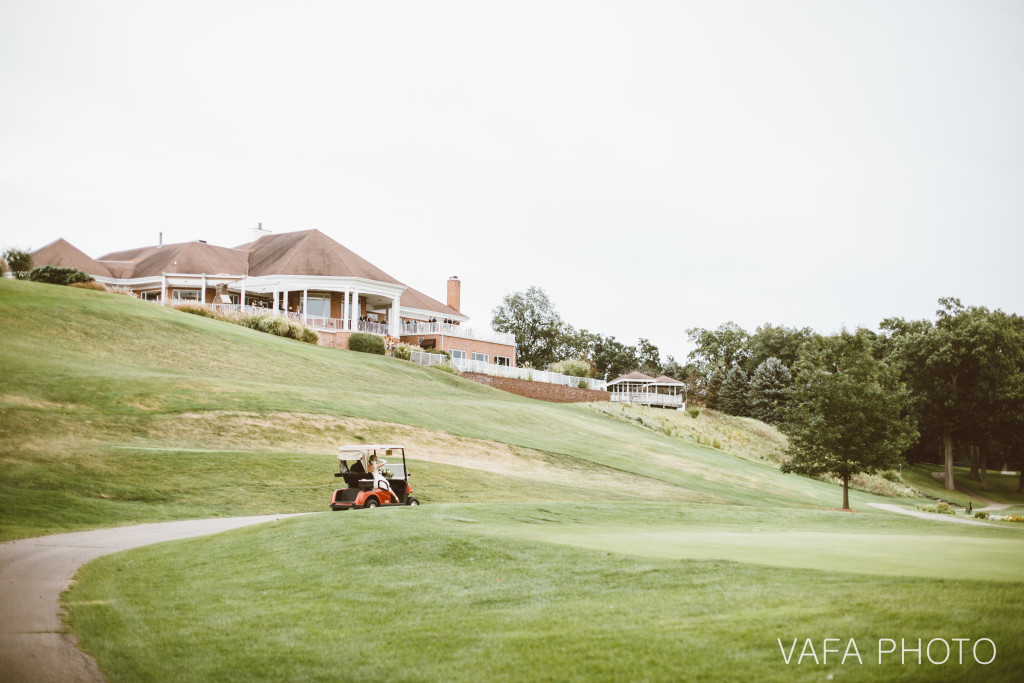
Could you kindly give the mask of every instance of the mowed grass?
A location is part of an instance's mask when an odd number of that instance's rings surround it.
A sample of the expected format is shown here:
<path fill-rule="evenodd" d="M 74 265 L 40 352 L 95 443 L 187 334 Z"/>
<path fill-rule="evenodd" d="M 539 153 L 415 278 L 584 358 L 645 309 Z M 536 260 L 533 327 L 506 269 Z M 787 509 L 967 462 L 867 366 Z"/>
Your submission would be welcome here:
<path fill-rule="evenodd" d="M 382 680 L 405 681 L 452 680 L 709 680 L 930 680 L 1015 680 L 1024 653 L 1024 625 L 1019 606 L 1024 596 L 1022 583 L 991 580 L 980 561 L 976 579 L 954 578 L 935 580 L 856 573 L 876 562 L 848 552 L 849 572 L 792 569 L 739 562 L 638 556 L 632 548 L 580 549 L 533 537 L 536 528 L 598 525 L 613 519 L 666 528 L 698 522 L 727 531 L 772 519 L 788 524 L 778 511 L 733 509 L 704 506 L 519 504 L 513 505 L 447 505 L 315 515 L 188 541 L 169 543 L 104 558 L 85 567 L 66 598 L 71 626 L 111 681 L 188 680 Z M 889 638 L 916 648 L 917 639 L 992 638 L 998 653 L 991 665 L 954 661 L 936 665 L 879 653 L 879 640 Z M 834 531 L 840 538 L 868 534 L 875 522 L 887 534 L 928 536 L 934 524 L 893 516 L 794 511 L 793 527 Z M 813 639 L 819 659 L 786 664 L 778 641 L 803 649 L 805 637 Z M 935 547 L 971 538 L 975 530 L 964 528 L 934 536 Z M 822 663 L 822 638 L 839 638 L 841 653 Z M 1013 538 L 1006 529 L 982 529 L 982 537 L 995 541 Z M 862 658 L 841 660 L 851 638 Z M 947 554 L 931 561 L 941 573 Z"/>
<path fill-rule="evenodd" d="M 564 465 L 576 474 L 526 482 L 507 470 L 484 464 L 463 476 L 450 471 L 438 480 L 448 500 L 518 500 L 556 497 L 558 484 L 570 499 L 644 497 L 692 501 L 821 508 L 837 506 L 841 496 L 836 486 L 780 473 L 771 467 L 610 418 L 584 406 L 540 403 L 399 360 L 311 346 L 117 295 L 3 279 L 0 283 L 0 366 L 4 371 L 0 398 L 0 538 L 8 539 L 64 530 L 200 516 L 319 510 L 311 495 L 330 485 L 337 444 L 421 438 L 426 445 L 431 439 L 410 429 L 465 439 L 450 447 L 483 462 L 495 443 L 530 452 L 539 461 Z M 588 490 L 597 467 L 622 482 Z M 854 493 L 853 504 L 863 506 L 876 498 Z M 473 469 L 473 462 L 446 463 L 434 462 Z M 315 466 L 299 454 L 319 457 Z"/>

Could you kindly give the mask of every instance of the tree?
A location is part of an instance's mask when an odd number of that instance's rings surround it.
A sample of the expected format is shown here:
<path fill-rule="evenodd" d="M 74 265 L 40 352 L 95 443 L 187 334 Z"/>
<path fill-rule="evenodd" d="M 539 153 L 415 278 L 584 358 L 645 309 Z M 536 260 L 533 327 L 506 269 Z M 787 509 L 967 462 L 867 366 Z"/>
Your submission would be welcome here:
<path fill-rule="evenodd" d="M 2 257 L 8 268 L 16 279 L 27 279 L 29 273 L 33 267 L 33 257 L 30 251 L 11 247 L 5 250 Z"/>
<path fill-rule="evenodd" d="M 515 335 L 517 359 L 520 365 L 541 368 L 557 360 L 557 350 L 563 339 L 563 322 L 544 290 L 534 285 L 524 291 L 505 295 L 500 305 L 494 309 L 491 325 L 494 330 Z"/>
<path fill-rule="evenodd" d="M 80 270 L 71 267 L 51 266 L 47 265 L 33 268 L 28 274 L 27 279 L 32 281 L 60 285 L 69 285 L 75 283 L 93 282 L 94 278 L 90 275 Z"/>
<path fill-rule="evenodd" d="M 697 366 L 698 370 L 709 376 L 716 366 L 729 369 L 734 365 L 743 363 L 749 355 L 747 344 L 750 335 L 735 323 L 726 322 L 713 331 L 700 328 L 687 329 L 688 340 L 697 347 L 689 354 L 689 358 Z"/>
<path fill-rule="evenodd" d="M 955 490 L 953 467 L 955 440 L 971 446 L 986 444 L 1006 430 L 1005 425 L 1015 421 L 1024 407 L 1020 378 L 1024 370 L 1024 328 L 1019 317 L 977 306 L 965 307 L 957 298 L 942 298 L 935 325 L 927 322 L 908 324 L 895 318 L 885 321 L 882 327 L 890 333 L 893 358 L 899 362 L 912 392 L 914 412 L 921 432 L 941 436 L 946 490 Z M 984 466 L 984 455 L 976 452 L 980 468 Z"/>
<path fill-rule="evenodd" d="M 751 379 L 750 384 L 748 402 L 751 417 L 773 425 L 778 423 L 781 419 L 792 380 L 792 376 L 789 369 L 779 358 L 769 357 L 758 366 Z"/>
<path fill-rule="evenodd" d="M 726 375 L 719 392 L 718 408 L 727 413 L 736 416 L 749 416 L 748 396 L 749 386 L 747 373 L 738 365 L 733 365 Z"/>
<path fill-rule="evenodd" d="M 804 342 L 818 336 L 811 328 L 790 328 L 783 326 L 775 326 L 767 322 L 748 337 L 746 345 L 748 355 L 744 363 L 744 368 L 751 376 L 766 359 L 773 358 L 779 359 L 787 369 L 791 369 L 798 360 L 800 349 Z"/>
<path fill-rule="evenodd" d="M 640 371 L 655 377 L 660 374 L 662 366 L 658 347 L 648 340 L 644 338 L 640 338 L 638 342 L 637 361 L 637 366 Z"/>
<path fill-rule="evenodd" d="M 895 466 L 903 451 L 918 437 L 912 420 L 906 413 L 910 397 L 895 368 L 874 357 L 872 340 L 864 329 L 851 334 L 844 329 L 840 334 L 806 345 L 797 364 L 792 394 L 781 426 L 790 438 L 789 453 L 792 459 L 783 465 L 782 471 L 814 476 L 828 474 L 839 477 L 843 483 L 843 510 L 849 509 L 848 487 L 851 475 L 863 472 L 868 473 Z"/>

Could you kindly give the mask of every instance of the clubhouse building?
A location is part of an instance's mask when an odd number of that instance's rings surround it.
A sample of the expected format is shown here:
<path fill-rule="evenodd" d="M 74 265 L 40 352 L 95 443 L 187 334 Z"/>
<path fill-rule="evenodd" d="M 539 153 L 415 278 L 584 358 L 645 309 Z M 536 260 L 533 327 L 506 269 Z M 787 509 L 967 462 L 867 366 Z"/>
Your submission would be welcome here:
<path fill-rule="evenodd" d="M 141 299 L 164 303 L 188 301 L 229 310 L 256 310 L 290 316 L 319 331 L 322 345 L 346 348 L 349 335 L 357 331 L 397 338 L 410 345 L 447 350 L 454 358 L 512 367 L 516 366 L 514 335 L 467 327 L 468 318 L 460 310 L 461 281 L 455 276 L 447 280 L 446 304 L 434 299 L 396 279 L 316 229 L 287 233 L 254 235 L 253 241 L 233 248 L 212 245 L 202 240 L 117 251 L 94 259 L 61 238 L 33 253 L 34 264 L 71 267 L 84 271 L 103 284 L 128 288 Z"/>

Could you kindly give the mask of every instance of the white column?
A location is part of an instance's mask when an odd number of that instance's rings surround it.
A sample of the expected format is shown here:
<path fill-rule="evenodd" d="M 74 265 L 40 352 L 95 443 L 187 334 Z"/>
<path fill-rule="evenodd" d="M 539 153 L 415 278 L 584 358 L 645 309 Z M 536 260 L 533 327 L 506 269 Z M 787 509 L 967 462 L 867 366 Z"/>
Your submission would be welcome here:
<path fill-rule="evenodd" d="M 161 296 L 161 304 L 166 306 L 167 300 L 167 278 L 166 273 L 162 273 Z"/>
<path fill-rule="evenodd" d="M 353 294 L 351 322 L 351 329 L 355 331 L 358 327 L 357 322 L 360 314 L 359 297 L 359 293 L 358 289 L 354 289 Z"/>
<path fill-rule="evenodd" d="M 245 283 L 244 279 L 240 281 L 240 306 L 241 306 L 240 310 L 245 307 L 246 292 L 245 287 Z"/>
<path fill-rule="evenodd" d="M 207 274 L 203 273 L 202 278 L 202 286 L 201 299 L 201 303 L 205 305 L 206 301 L 207 279 L 206 275 Z"/>
<path fill-rule="evenodd" d="M 279 291 L 275 288 L 273 292 L 273 301 L 272 308 L 274 315 L 278 314 L 279 310 Z"/>
<path fill-rule="evenodd" d="M 341 328 L 343 330 L 349 329 L 349 290 L 347 286 L 343 293 L 341 316 L 342 321 Z"/>
<path fill-rule="evenodd" d="M 308 324 L 308 288 L 303 288 L 302 312 L 303 320 L 303 324 Z"/>
<path fill-rule="evenodd" d="M 282 313 L 286 315 L 288 311 L 288 295 L 289 293 L 287 289 L 282 291 L 282 304 L 281 309 Z"/>
<path fill-rule="evenodd" d="M 389 315 L 389 334 L 394 337 L 400 337 L 400 322 L 399 318 L 400 304 L 400 299 L 396 295 L 393 299 L 392 306 Z"/>

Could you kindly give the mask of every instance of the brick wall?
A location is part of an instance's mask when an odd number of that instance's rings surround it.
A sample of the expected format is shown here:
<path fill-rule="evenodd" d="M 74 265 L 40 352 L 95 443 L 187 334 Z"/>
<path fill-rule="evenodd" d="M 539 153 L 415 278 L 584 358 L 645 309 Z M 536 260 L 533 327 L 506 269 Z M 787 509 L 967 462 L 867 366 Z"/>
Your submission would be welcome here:
<path fill-rule="evenodd" d="M 569 387 L 561 385 L 510 378 L 496 377 L 483 374 L 466 372 L 460 373 L 462 377 L 514 394 L 543 401 L 561 403 L 590 402 L 610 401 L 610 394 L 606 391 L 602 391 Z"/>
<path fill-rule="evenodd" d="M 348 340 L 352 333 L 351 331 L 330 331 L 317 329 L 319 340 L 318 345 L 342 349 L 348 349 Z"/>

